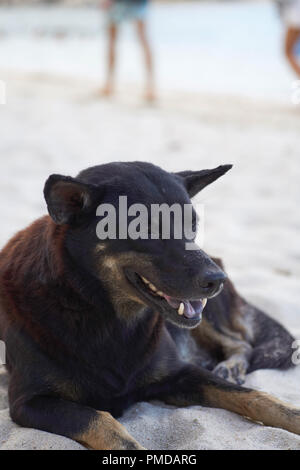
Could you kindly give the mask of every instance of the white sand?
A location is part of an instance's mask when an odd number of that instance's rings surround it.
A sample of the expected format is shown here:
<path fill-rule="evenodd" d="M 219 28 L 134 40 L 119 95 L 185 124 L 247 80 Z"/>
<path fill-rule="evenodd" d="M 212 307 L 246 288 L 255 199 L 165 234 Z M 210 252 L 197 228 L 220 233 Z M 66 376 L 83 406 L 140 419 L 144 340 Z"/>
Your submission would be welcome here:
<path fill-rule="evenodd" d="M 114 160 L 141 160 L 150 161 L 170 170 L 197 169 L 216 166 L 222 163 L 234 163 L 234 169 L 221 180 L 205 190 L 198 200 L 205 204 L 205 250 L 224 259 L 228 272 L 244 296 L 255 303 L 284 324 L 300 339 L 299 309 L 300 305 L 299 185 L 300 175 L 299 149 L 300 145 L 300 107 L 291 106 L 289 100 L 270 100 L 276 90 L 284 90 L 285 68 L 270 77 L 272 92 L 267 101 L 250 98 L 258 82 L 251 89 L 251 78 L 244 94 L 215 91 L 214 86 L 204 94 L 200 85 L 198 93 L 163 92 L 158 106 L 148 107 L 140 103 L 138 92 L 133 88 L 128 96 L 123 91 L 111 102 L 96 100 L 93 95 L 98 84 L 91 77 L 79 80 L 32 77 L 20 73 L 22 63 L 16 65 L 16 56 L 9 63 L 9 51 L 17 50 L 9 38 L 1 44 L 1 78 L 7 82 L 7 105 L 0 107 L 1 138 L 0 143 L 0 213 L 1 219 L 0 246 L 4 244 L 13 233 L 44 213 L 46 209 L 42 197 L 43 183 L 51 172 L 74 175 L 84 167 Z M 261 426 L 226 411 L 197 407 L 178 409 L 158 403 L 139 403 L 129 410 L 121 420 L 137 439 L 148 449 L 300 449 L 300 437 L 285 431 Z M 19 428 L 9 420 L 7 401 L 7 376 L 2 368 L 0 375 L 0 449 L 70 449 L 83 447 L 67 439 L 35 430 Z M 246 385 L 267 391 L 300 407 L 300 365 L 292 370 L 284 372 L 267 370 L 255 372 L 248 376 Z M 52 43 L 52 57 L 59 53 L 62 43 Z M 262 83 L 267 84 L 266 75 L 262 74 Z M 31 50 L 25 47 L 24 54 Z"/>

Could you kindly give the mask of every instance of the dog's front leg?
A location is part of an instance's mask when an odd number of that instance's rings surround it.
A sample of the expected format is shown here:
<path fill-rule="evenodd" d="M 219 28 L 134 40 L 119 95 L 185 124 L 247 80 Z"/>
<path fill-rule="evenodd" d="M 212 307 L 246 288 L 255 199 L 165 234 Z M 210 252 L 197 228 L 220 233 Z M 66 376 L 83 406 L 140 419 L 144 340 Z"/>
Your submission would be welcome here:
<path fill-rule="evenodd" d="M 57 398 L 42 396 L 37 396 L 27 401 L 17 400 L 11 404 L 10 409 L 12 419 L 18 424 L 25 427 L 30 427 L 57 434 L 70 438 L 79 442 L 89 448 L 99 450 L 142 450 L 143 448 L 126 430 L 124 427 L 107 412 L 97 411 L 91 408 L 72 402 Z"/>
<path fill-rule="evenodd" d="M 287 404 L 277 399 L 266 393 L 242 387 L 228 382 L 201 368 L 190 366 L 186 366 L 175 376 L 169 381 L 168 385 L 164 384 L 164 391 L 159 398 L 174 406 L 204 405 L 203 406 L 225 409 L 239 414 L 250 419 L 267 425 L 284 429 L 300 435 L 300 409 Z"/>

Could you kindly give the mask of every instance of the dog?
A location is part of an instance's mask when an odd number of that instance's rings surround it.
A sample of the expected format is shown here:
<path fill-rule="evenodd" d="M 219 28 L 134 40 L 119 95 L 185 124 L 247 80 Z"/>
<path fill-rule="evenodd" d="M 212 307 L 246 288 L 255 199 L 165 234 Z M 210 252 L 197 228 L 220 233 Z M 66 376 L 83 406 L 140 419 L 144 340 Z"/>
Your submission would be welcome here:
<path fill-rule="evenodd" d="M 141 203 L 148 207 L 154 204 L 168 204 L 191 205 L 191 198 L 230 169 L 232 165 L 223 165 L 210 170 L 170 173 L 150 163 L 131 162 L 106 164 L 85 169 L 76 178 L 52 174 L 45 183 L 44 194 L 49 213 L 15 235 L 0 252 L 0 331 L 7 350 L 6 366 L 9 373 L 9 402 L 11 419 L 22 426 L 34 428 L 65 436 L 81 443 L 88 448 L 101 450 L 144 449 L 117 420 L 129 406 L 139 401 L 159 400 L 178 407 L 193 405 L 222 408 L 239 414 L 252 420 L 300 434 L 300 410 L 264 393 L 243 387 L 246 373 L 262 368 L 287 368 L 292 366 L 291 355 L 293 338 L 281 325 L 241 297 L 227 278 L 220 260 L 212 258 L 200 249 L 186 250 L 185 235 L 178 239 L 117 237 L 99 239 L 97 233 L 99 204 L 108 204 L 118 210 L 118 197 L 127 196 L 128 205 Z"/>

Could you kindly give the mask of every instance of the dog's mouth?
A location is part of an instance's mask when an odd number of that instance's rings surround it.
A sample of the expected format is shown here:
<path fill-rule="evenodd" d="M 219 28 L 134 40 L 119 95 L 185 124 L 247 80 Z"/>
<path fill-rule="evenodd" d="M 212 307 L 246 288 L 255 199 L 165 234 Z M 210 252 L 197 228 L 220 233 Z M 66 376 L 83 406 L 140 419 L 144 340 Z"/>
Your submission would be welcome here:
<path fill-rule="evenodd" d="M 135 272 L 136 273 L 129 273 L 127 276 L 136 289 L 143 298 L 148 303 L 150 302 L 151 306 L 165 313 L 170 321 L 180 326 L 191 328 L 196 326 L 201 320 L 203 310 L 207 302 L 207 298 L 202 298 L 190 300 L 170 296 L 158 288 L 150 281 L 145 277 Z"/>

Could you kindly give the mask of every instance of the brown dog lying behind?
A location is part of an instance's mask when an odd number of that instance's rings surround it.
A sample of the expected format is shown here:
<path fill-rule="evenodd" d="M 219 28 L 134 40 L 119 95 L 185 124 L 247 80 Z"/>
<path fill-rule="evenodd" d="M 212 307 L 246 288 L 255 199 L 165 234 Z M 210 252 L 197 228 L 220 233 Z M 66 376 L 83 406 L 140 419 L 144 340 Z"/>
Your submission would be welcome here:
<path fill-rule="evenodd" d="M 11 417 L 16 423 L 69 437 L 95 449 L 138 449 L 142 448 L 116 419 L 128 407 L 136 401 L 158 399 L 177 406 L 202 405 L 227 409 L 268 425 L 300 434 L 300 411 L 264 393 L 241 387 L 247 372 L 260 368 L 286 368 L 291 366 L 292 337 L 282 326 L 239 297 L 231 283 L 227 281 L 221 263 L 209 257 L 201 250 L 186 250 L 186 234 L 180 238 L 146 237 L 135 239 L 122 236 L 98 240 L 99 224 L 105 220 L 97 208 L 101 204 L 108 204 L 116 209 L 118 225 L 123 214 L 119 206 L 118 197 L 126 194 L 128 206 L 138 203 L 148 207 L 154 204 L 190 204 L 190 198 L 229 169 L 229 165 L 210 170 L 172 174 L 148 163 L 135 162 L 107 164 L 87 169 L 75 178 L 53 175 L 45 183 L 45 196 L 50 216 L 43 217 L 12 238 L 0 254 L 0 331 L 7 348 L 7 368 L 10 374 L 9 397 Z M 200 316 L 207 301 L 203 322 Z M 126 221 L 129 227 L 132 217 Z"/>

